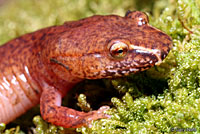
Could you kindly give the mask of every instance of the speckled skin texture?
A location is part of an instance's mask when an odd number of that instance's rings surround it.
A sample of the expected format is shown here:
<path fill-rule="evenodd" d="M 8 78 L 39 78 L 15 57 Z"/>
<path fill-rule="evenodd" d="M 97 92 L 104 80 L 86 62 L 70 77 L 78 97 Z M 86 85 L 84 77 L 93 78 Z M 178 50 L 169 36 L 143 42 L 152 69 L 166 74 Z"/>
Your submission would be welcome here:
<path fill-rule="evenodd" d="M 79 127 L 83 125 L 88 125 L 93 120 L 110 117 L 103 112 L 109 108 L 104 106 L 98 110 L 87 113 L 81 112 L 65 107 L 61 107 L 61 98 L 76 84 L 84 79 L 94 79 L 120 77 L 128 74 L 145 70 L 157 64 L 160 64 L 167 55 L 172 46 L 172 41 L 170 37 L 161 31 L 149 25 L 147 16 L 141 12 L 136 11 L 134 12 L 129 12 L 123 17 L 114 15 L 102 16 L 94 16 L 77 21 L 66 22 L 64 25 L 50 27 L 33 32 L 12 40 L 0 47 L 0 118 L 0 122 L 8 123 L 25 112 L 27 110 L 40 102 L 40 108 L 42 117 L 47 121 L 53 124 L 65 127 Z M 113 57 L 110 49 L 112 45 L 117 42 L 121 42 L 125 43 L 128 49 L 125 55 L 120 58 Z"/>

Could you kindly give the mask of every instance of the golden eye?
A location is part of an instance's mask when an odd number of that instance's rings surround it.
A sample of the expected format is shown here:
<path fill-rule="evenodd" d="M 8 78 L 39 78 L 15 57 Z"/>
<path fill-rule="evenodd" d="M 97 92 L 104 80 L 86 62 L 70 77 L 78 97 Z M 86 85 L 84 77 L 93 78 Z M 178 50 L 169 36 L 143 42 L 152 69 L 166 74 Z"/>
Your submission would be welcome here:
<path fill-rule="evenodd" d="M 125 57 L 128 51 L 128 45 L 123 42 L 119 41 L 117 41 L 113 43 L 110 48 L 110 53 L 112 57 L 117 58 L 121 58 Z"/>

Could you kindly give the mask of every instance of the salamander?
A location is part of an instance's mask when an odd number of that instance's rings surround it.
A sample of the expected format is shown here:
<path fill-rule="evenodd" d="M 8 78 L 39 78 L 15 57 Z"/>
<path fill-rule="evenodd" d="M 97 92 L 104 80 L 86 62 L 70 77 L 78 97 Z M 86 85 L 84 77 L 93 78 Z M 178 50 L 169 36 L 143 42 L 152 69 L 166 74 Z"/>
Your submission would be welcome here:
<path fill-rule="evenodd" d="M 160 30 L 149 25 L 148 17 L 145 13 L 138 11 L 128 11 L 125 16 L 111 15 L 96 15 L 76 21 L 71 21 L 67 22 L 62 25 L 53 26 L 41 29 L 37 31 L 23 35 L 6 43 L 0 47 L 0 122 L 9 123 L 35 105 L 40 104 L 40 111 L 43 119 L 50 123 L 67 128 L 75 128 L 87 125 L 93 120 L 110 117 L 104 112 L 110 108 L 107 106 L 102 106 L 97 110 L 86 112 L 77 111 L 67 107 L 61 106 L 61 100 L 74 85 L 85 79 L 91 79 L 112 78 L 126 76 L 132 73 L 139 72 L 150 68 L 155 65 L 159 65 L 168 54 L 172 46 L 172 38 Z"/>

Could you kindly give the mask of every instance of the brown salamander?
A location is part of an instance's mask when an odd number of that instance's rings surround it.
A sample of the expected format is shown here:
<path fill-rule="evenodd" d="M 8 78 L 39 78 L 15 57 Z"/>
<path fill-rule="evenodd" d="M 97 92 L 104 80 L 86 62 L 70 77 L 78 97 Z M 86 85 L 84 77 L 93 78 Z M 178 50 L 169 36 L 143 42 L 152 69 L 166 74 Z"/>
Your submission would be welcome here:
<path fill-rule="evenodd" d="M 25 112 L 40 102 L 40 109 L 43 119 L 53 124 L 65 127 L 79 127 L 87 124 L 92 120 L 109 117 L 103 112 L 109 108 L 105 105 L 98 110 L 85 113 L 66 107 L 61 106 L 61 99 L 77 83 L 85 79 L 95 79 L 119 77 L 148 69 L 153 66 L 161 63 L 172 47 L 172 40 L 167 34 L 153 27 L 148 24 L 148 18 L 144 13 L 137 11 L 132 12 L 127 12 L 124 17 L 114 15 L 102 16 L 98 15 L 75 21 L 67 22 L 63 25 L 50 27 L 39 30 L 35 32 L 26 34 L 10 41 L 0 47 L 0 122 L 8 123 Z"/>

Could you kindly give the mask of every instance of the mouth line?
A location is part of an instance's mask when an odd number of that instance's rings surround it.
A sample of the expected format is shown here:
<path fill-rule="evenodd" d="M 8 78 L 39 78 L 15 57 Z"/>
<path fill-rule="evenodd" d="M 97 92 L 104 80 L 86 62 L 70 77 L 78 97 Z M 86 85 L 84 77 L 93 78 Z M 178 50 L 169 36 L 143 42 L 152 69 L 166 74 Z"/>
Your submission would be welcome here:
<path fill-rule="evenodd" d="M 156 56 L 157 60 L 158 61 L 154 64 L 157 65 L 158 65 L 162 63 L 161 52 L 160 50 L 156 49 L 151 49 L 139 46 L 136 46 L 131 44 L 130 47 L 131 50 L 135 50 L 136 53 L 146 54 L 150 55 L 148 54 L 152 54 L 152 55 Z"/>

